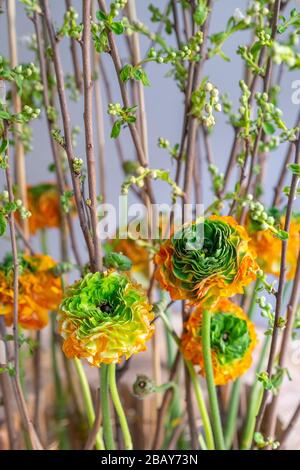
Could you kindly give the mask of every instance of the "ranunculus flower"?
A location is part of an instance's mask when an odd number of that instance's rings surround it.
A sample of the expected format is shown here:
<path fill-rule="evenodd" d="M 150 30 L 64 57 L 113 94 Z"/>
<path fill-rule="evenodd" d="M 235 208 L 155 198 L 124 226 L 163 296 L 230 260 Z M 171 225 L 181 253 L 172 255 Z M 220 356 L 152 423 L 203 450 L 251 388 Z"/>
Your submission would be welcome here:
<path fill-rule="evenodd" d="M 240 376 L 250 368 L 252 361 L 252 352 L 257 342 L 254 324 L 248 318 L 242 309 L 228 299 L 220 299 L 210 310 L 212 316 L 211 321 L 211 350 L 215 384 L 222 385 Z M 194 365 L 199 366 L 201 375 L 205 376 L 204 362 L 201 337 L 202 319 L 203 308 L 208 308 L 204 304 L 196 307 L 185 325 L 185 332 L 182 337 L 181 348 L 186 359 L 190 360 Z"/>
<path fill-rule="evenodd" d="M 229 297 L 243 292 L 243 288 L 255 279 L 258 266 L 255 260 L 255 255 L 249 244 L 250 239 L 245 229 L 241 226 L 231 217 L 212 216 L 203 222 L 191 223 L 183 226 L 179 238 L 178 233 L 172 236 L 170 240 L 162 244 L 159 251 L 154 258 L 157 265 L 156 278 L 164 289 L 168 290 L 173 300 L 188 300 L 194 304 L 210 297 Z M 203 224 L 203 243 L 197 248 L 190 249 L 193 238 L 199 232 L 201 223 Z"/>
<path fill-rule="evenodd" d="M 150 339 L 154 332 L 152 308 L 149 304 L 145 293 L 139 285 L 131 281 L 127 275 L 112 271 L 103 273 L 87 274 L 83 279 L 77 282 L 69 288 L 60 307 L 59 329 L 64 339 L 63 350 L 67 357 L 85 358 L 90 364 L 99 367 L 102 362 L 107 364 L 120 362 L 123 356 L 127 359 L 132 355 L 146 349 L 146 342 Z"/>
<path fill-rule="evenodd" d="M 32 215 L 28 219 L 30 232 L 33 236 L 38 230 L 52 228 L 59 228 L 61 224 L 61 210 L 60 195 L 56 184 L 51 182 L 44 183 L 41 183 L 36 185 L 28 186 L 27 190 L 28 209 Z M 71 213 L 74 214 L 75 210 L 73 201 L 71 199 Z M 17 219 L 21 219 L 17 212 L 16 215 Z"/>
<path fill-rule="evenodd" d="M 34 186 L 30 186 L 27 188 L 28 208 L 31 213 L 31 217 L 29 219 L 30 234 L 35 234 L 39 229 L 54 228 L 58 228 L 60 225 L 61 216 L 60 215 L 60 199 L 57 187 L 54 183 L 44 183 Z"/>
<path fill-rule="evenodd" d="M 257 255 L 257 260 L 259 265 L 264 272 L 278 277 L 280 273 L 280 266 L 282 242 L 270 229 L 261 230 L 257 222 L 248 219 L 247 227 L 251 240 L 250 245 L 255 251 Z M 287 247 L 287 253 L 286 262 L 287 270 L 286 279 L 291 280 L 294 278 L 297 264 L 297 259 L 300 247 L 300 217 L 295 215 L 294 215 L 291 222 Z M 283 216 L 279 216 L 278 224 L 283 230 L 285 219 Z"/>
<path fill-rule="evenodd" d="M 54 274 L 53 269 L 57 264 L 50 256 L 44 255 L 20 255 L 19 263 L 20 265 L 19 288 L 18 321 L 23 328 L 37 330 L 41 329 L 48 324 L 48 312 L 57 310 L 62 298 L 62 290 L 61 279 Z M 5 316 L 6 325 L 11 325 L 13 322 L 13 301 L 14 297 L 13 286 L 13 266 L 11 256 L 8 256 L 0 266 L 0 314 Z"/>

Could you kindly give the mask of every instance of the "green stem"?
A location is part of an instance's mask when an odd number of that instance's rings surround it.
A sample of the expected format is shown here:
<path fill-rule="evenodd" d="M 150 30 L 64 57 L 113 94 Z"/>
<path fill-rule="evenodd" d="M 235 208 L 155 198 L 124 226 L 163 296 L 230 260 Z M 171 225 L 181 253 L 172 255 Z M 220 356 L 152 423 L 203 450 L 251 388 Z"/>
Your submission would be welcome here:
<path fill-rule="evenodd" d="M 217 450 L 225 450 L 225 445 L 224 440 L 221 420 L 216 390 L 215 386 L 211 353 L 211 340 L 210 336 L 211 322 L 211 315 L 209 310 L 204 309 L 203 313 L 202 334 L 202 340 L 204 363 L 210 405 L 211 411 L 212 420 L 212 424 L 215 440 Z"/>
<path fill-rule="evenodd" d="M 199 382 L 197 379 L 194 369 L 192 365 L 189 361 L 185 361 L 191 378 L 198 407 L 200 415 L 202 419 L 204 430 L 206 437 L 207 441 L 207 445 L 210 445 L 214 450 L 214 444 L 211 427 L 209 416 L 206 407 L 203 397 Z M 163 311 L 159 311 L 159 315 L 163 321 L 165 326 L 178 346 L 180 346 L 180 340 L 174 331 L 171 324 L 169 319 Z"/>
<path fill-rule="evenodd" d="M 209 451 L 210 450 L 214 450 L 215 448 L 213 435 L 211 426 L 208 414 L 200 385 L 192 363 L 189 361 L 185 361 L 191 378 L 194 389 L 196 399 L 200 414 L 202 419 L 205 435 L 206 441 L 205 443 Z"/>
<path fill-rule="evenodd" d="M 236 429 L 235 425 L 239 407 L 239 398 L 241 386 L 241 382 L 238 378 L 234 383 L 232 388 L 227 419 L 224 434 L 226 449 L 229 449 L 231 446 L 233 441 L 234 435 Z"/>
<path fill-rule="evenodd" d="M 47 254 L 48 252 L 48 248 L 47 233 L 45 229 L 41 229 L 40 232 L 40 236 L 41 250 L 43 254 Z"/>
<path fill-rule="evenodd" d="M 84 369 L 81 362 L 78 358 L 75 358 L 74 361 L 75 366 L 78 376 L 80 384 L 87 417 L 88 423 L 90 429 L 92 428 L 95 420 L 95 414 L 90 389 Z M 95 442 L 95 446 L 97 450 L 103 450 L 105 449 L 101 434 L 99 430 Z"/>
<path fill-rule="evenodd" d="M 252 443 L 255 426 L 256 416 L 260 407 L 262 397 L 263 389 L 262 385 L 255 378 L 255 382 L 253 385 L 251 390 L 247 415 L 242 435 L 241 444 L 241 449 L 246 450 L 250 449 Z M 267 353 L 270 341 L 271 336 L 266 336 L 260 355 L 260 356 L 256 370 L 256 373 L 260 373 L 263 367 L 265 358 Z"/>
<path fill-rule="evenodd" d="M 248 318 L 251 320 L 254 314 L 256 304 L 257 292 L 258 289 L 261 283 L 260 279 L 257 279 L 255 283 L 252 295 L 251 301 L 248 312 Z"/>
<path fill-rule="evenodd" d="M 109 393 L 108 368 L 107 364 L 102 364 L 100 371 L 100 386 L 101 402 L 103 422 L 103 435 L 105 443 L 105 450 L 116 450 L 116 447 L 114 439 L 110 410 Z"/>
<path fill-rule="evenodd" d="M 235 430 L 236 426 L 236 421 L 238 413 L 239 405 L 239 400 L 241 385 L 240 379 L 237 379 L 234 383 L 231 392 L 229 407 L 225 429 L 224 435 L 226 448 L 229 449 L 232 444 Z M 255 311 L 257 292 L 261 281 L 257 279 L 252 292 L 250 305 L 248 312 L 248 317 L 250 320 L 253 316 Z"/>
<path fill-rule="evenodd" d="M 109 385 L 112 399 L 116 412 L 118 416 L 124 440 L 125 450 L 132 450 L 133 448 L 132 440 L 125 413 L 120 399 L 117 387 L 116 380 L 116 368 L 115 364 L 108 365 Z"/>

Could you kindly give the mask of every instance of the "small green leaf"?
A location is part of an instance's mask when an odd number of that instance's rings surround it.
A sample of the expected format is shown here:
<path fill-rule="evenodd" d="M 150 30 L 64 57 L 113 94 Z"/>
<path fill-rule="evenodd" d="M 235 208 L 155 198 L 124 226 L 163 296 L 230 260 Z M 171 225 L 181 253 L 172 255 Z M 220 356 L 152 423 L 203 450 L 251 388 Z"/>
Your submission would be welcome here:
<path fill-rule="evenodd" d="M 292 163 L 293 164 L 288 164 L 287 167 L 292 173 L 300 177 L 300 164 L 296 164 Z"/>
<path fill-rule="evenodd" d="M 194 20 L 195 21 L 197 25 L 202 26 L 204 23 L 207 17 L 208 13 L 208 9 L 205 3 L 202 1 L 196 8 L 193 16 Z"/>
<path fill-rule="evenodd" d="M 117 120 L 114 124 L 111 133 L 111 138 L 117 138 L 120 134 L 122 122 L 121 120 Z"/>
<path fill-rule="evenodd" d="M 272 123 L 268 122 L 264 122 L 263 125 L 263 127 L 265 134 L 269 135 L 273 135 L 274 134 L 276 130 Z"/>
<path fill-rule="evenodd" d="M 1 211 L 0 213 L 0 236 L 3 236 L 5 234 L 6 228 L 6 221 L 5 217 Z"/>
<path fill-rule="evenodd" d="M 10 113 L 6 112 L 7 111 L 0 110 L 0 118 L 2 119 L 9 120 L 11 117 Z"/>
<path fill-rule="evenodd" d="M 107 19 L 107 15 L 102 11 L 100 10 L 96 12 L 96 18 L 100 21 L 105 21 Z"/>
<path fill-rule="evenodd" d="M 112 252 L 107 254 L 104 258 L 104 263 L 107 268 L 113 268 L 117 269 L 121 271 L 128 271 L 131 269 L 132 265 L 132 261 L 126 256 L 121 253 Z"/>
<path fill-rule="evenodd" d="M 124 32 L 124 27 L 122 23 L 120 22 L 113 22 L 110 26 L 110 28 L 115 34 L 120 35 Z"/>
<path fill-rule="evenodd" d="M 286 240 L 290 237 L 289 236 L 288 232 L 287 232 L 283 230 L 278 230 L 277 234 L 276 232 L 276 237 L 280 239 L 281 240 Z"/>
<path fill-rule="evenodd" d="M 144 86 L 150 86 L 150 82 L 147 74 L 143 69 L 142 72 L 141 80 Z"/>
<path fill-rule="evenodd" d="M 1 154 L 5 153 L 8 147 L 9 141 L 7 139 L 3 139 L 1 144 L 0 147 L 0 154 Z"/>
<path fill-rule="evenodd" d="M 139 163 L 133 160 L 127 160 L 123 162 L 122 166 L 124 171 L 126 175 L 134 175 L 139 167 L 140 166 Z"/>
<path fill-rule="evenodd" d="M 120 73 L 120 77 L 123 82 L 126 83 L 131 77 L 132 79 L 133 66 L 129 64 L 126 64 L 122 69 Z"/>
<path fill-rule="evenodd" d="M 136 117 L 134 116 L 128 116 L 126 120 L 126 122 L 131 123 L 135 123 L 136 121 Z"/>

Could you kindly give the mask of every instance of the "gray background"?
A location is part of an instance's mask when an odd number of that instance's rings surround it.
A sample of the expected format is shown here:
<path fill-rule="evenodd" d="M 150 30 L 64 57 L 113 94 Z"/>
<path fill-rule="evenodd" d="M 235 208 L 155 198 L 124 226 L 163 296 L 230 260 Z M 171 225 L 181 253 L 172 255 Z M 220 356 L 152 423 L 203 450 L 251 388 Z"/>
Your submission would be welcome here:
<path fill-rule="evenodd" d="M 183 98 L 173 81 L 165 76 L 169 69 L 169 65 L 158 65 L 154 63 L 147 65 L 147 70 L 152 86 L 145 89 L 148 122 L 150 167 L 169 168 L 174 171 L 166 151 L 157 148 L 157 140 L 160 135 L 166 138 L 173 144 L 179 142 L 182 124 Z M 239 56 L 235 54 L 238 44 L 248 44 L 249 32 L 242 32 L 234 35 L 224 46 L 224 50 L 231 58 L 231 62 L 227 63 L 217 56 L 206 63 L 204 74 L 209 76 L 212 83 L 218 86 L 220 93 L 227 93 L 237 107 L 240 92 L 238 83 L 242 75 L 242 62 Z M 29 184 L 52 180 L 54 175 L 49 173 L 47 168 L 52 159 L 44 116 L 33 122 L 33 138 L 34 150 L 26 156 L 27 177 Z M 109 137 L 111 128 L 108 115 L 106 113 L 107 106 L 105 101 L 104 117 L 105 121 L 106 144 L 107 186 L 108 201 L 117 205 L 120 186 L 123 180 L 114 144 Z M 217 165 L 224 171 L 232 141 L 233 132 L 223 115 L 217 114 L 217 121 L 212 140 L 213 151 Z M 211 23 L 211 33 L 223 30 L 229 17 L 238 6 L 244 12 L 247 1 L 242 0 L 216 0 Z M 292 81 L 300 78 L 299 72 L 284 73 L 280 102 L 287 124 L 293 126 L 300 107 L 291 102 L 292 89 Z M 271 200 L 273 189 L 285 151 L 286 146 L 282 145 L 279 150 L 268 156 L 269 163 L 265 187 L 266 202 Z M 19 38 L 33 34 L 33 25 L 24 12 L 24 6 L 17 2 L 17 30 Z M 83 104 L 81 99 L 76 103 L 69 101 L 73 127 L 79 125 L 83 130 Z M 150 23 L 150 14 L 147 7 L 149 0 L 137 0 L 138 17 L 155 32 L 158 26 Z M 119 91 L 110 57 L 107 56 L 103 59 L 108 72 L 114 96 L 114 102 L 121 102 Z M 69 50 L 69 40 L 65 37 L 61 42 L 60 49 L 65 73 L 72 73 Z M 50 4 L 57 28 L 61 25 L 64 8 L 64 0 L 51 0 Z M 8 56 L 6 16 L 0 15 L 0 34 L 1 54 Z M 169 189 L 165 184 L 155 183 L 155 191 L 157 202 L 167 202 L 171 199 Z M 121 133 L 127 159 L 134 159 L 135 155 L 130 141 L 128 128 Z M 34 61 L 34 54 L 28 50 L 21 39 L 19 45 L 19 62 Z M 203 194 L 205 206 L 211 201 L 211 185 L 205 169 Z M 58 235 L 56 230 L 51 231 L 50 246 L 52 255 L 58 257 Z M 84 158 L 84 134 L 81 130 L 76 151 L 77 155 Z M 1 239 L 0 246 L 1 252 L 9 249 L 8 241 Z M 147 50 L 149 41 L 142 39 L 142 57 Z M 153 0 L 152 3 L 162 9 L 167 2 Z M 72 3 L 81 14 L 81 1 L 77 0 Z M 4 187 L 3 173 L 1 175 L 0 188 Z M 121 46 L 121 53 L 126 63 L 125 51 Z M 78 224 L 77 227 L 78 236 L 82 239 Z M 33 240 L 34 245 L 38 247 L 38 240 Z M 298 2 L 291 1 L 291 8 Z"/>

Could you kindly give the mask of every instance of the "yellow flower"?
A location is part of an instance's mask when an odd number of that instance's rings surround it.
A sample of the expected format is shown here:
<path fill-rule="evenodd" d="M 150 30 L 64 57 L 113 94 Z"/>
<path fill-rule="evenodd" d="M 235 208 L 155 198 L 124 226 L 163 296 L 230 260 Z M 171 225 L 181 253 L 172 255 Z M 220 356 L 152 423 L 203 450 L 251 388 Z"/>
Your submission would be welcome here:
<path fill-rule="evenodd" d="M 56 265 L 55 261 L 50 257 L 45 255 L 22 255 L 19 261 L 20 265 L 19 288 L 18 317 L 18 322 L 23 328 L 36 330 L 41 329 L 48 324 L 48 312 L 57 310 L 62 298 L 62 291 L 61 278 L 54 276 L 53 269 Z M 7 257 L 0 266 L 0 314 L 5 316 L 6 325 L 11 325 L 13 322 L 13 302 L 14 298 L 13 287 L 13 280 L 12 261 L 11 257 Z"/>
<path fill-rule="evenodd" d="M 229 381 L 234 380 L 243 374 L 250 368 L 252 361 L 252 352 L 257 342 L 257 338 L 254 325 L 241 308 L 229 300 L 224 298 L 215 303 L 210 309 L 212 317 L 211 320 L 211 350 L 215 384 L 218 385 L 224 385 Z M 185 332 L 182 337 L 181 348 L 186 359 L 191 361 L 195 365 L 200 367 L 200 375 L 205 375 L 203 354 L 201 338 L 202 316 L 204 306 L 200 305 L 195 308 L 185 326 Z"/>
<path fill-rule="evenodd" d="M 127 359 L 132 355 L 145 350 L 147 341 L 152 337 L 154 331 L 152 307 L 148 303 L 146 295 L 139 285 L 129 279 L 128 275 L 114 271 L 110 271 L 103 273 L 87 274 L 83 279 L 77 282 L 69 288 L 60 307 L 59 329 L 64 339 L 63 350 L 67 357 L 85 358 L 92 365 L 98 367 L 103 363 L 107 364 L 120 362 L 123 356 Z"/>
<path fill-rule="evenodd" d="M 156 278 L 164 289 L 168 290 L 173 300 L 189 300 L 192 304 L 196 304 L 208 297 L 229 297 L 243 292 L 244 287 L 255 279 L 258 267 L 253 251 L 249 246 L 250 239 L 245 229 L 241 226 L 231 217 L 224 217 L 212 216 L 202 222 L 195 222 L 186 225 L 169 240 L 161 245 L 160 250 L 154 258 L 157 265 Z M 203 244 L 194 244 L 195 237 L 200 234 L 203 226 Z"/>
<path fill-rule="evenodd" d="M 250 246 L 256 251 L 258 264 L 265 273 L 279 276 L 280 272 L 281 251 L 282 245 L 282 241 L 274 235 L 272 231 L 268 229 L 264 230 L 256 230 L 255 225 L 250 221 L 248 221 L 248 228 L 251 239 Z M 287 269 L 286 279 L 291 280 L 294 278 L 296 269 L 298 255 L 300 247 L 300 218 L 294 216 L 291 222 L 287 247 L 287 257 L 286 261 Z M 285 217 L 280 217 L 280 225 L 282 229 L 284 227 Z"/>

